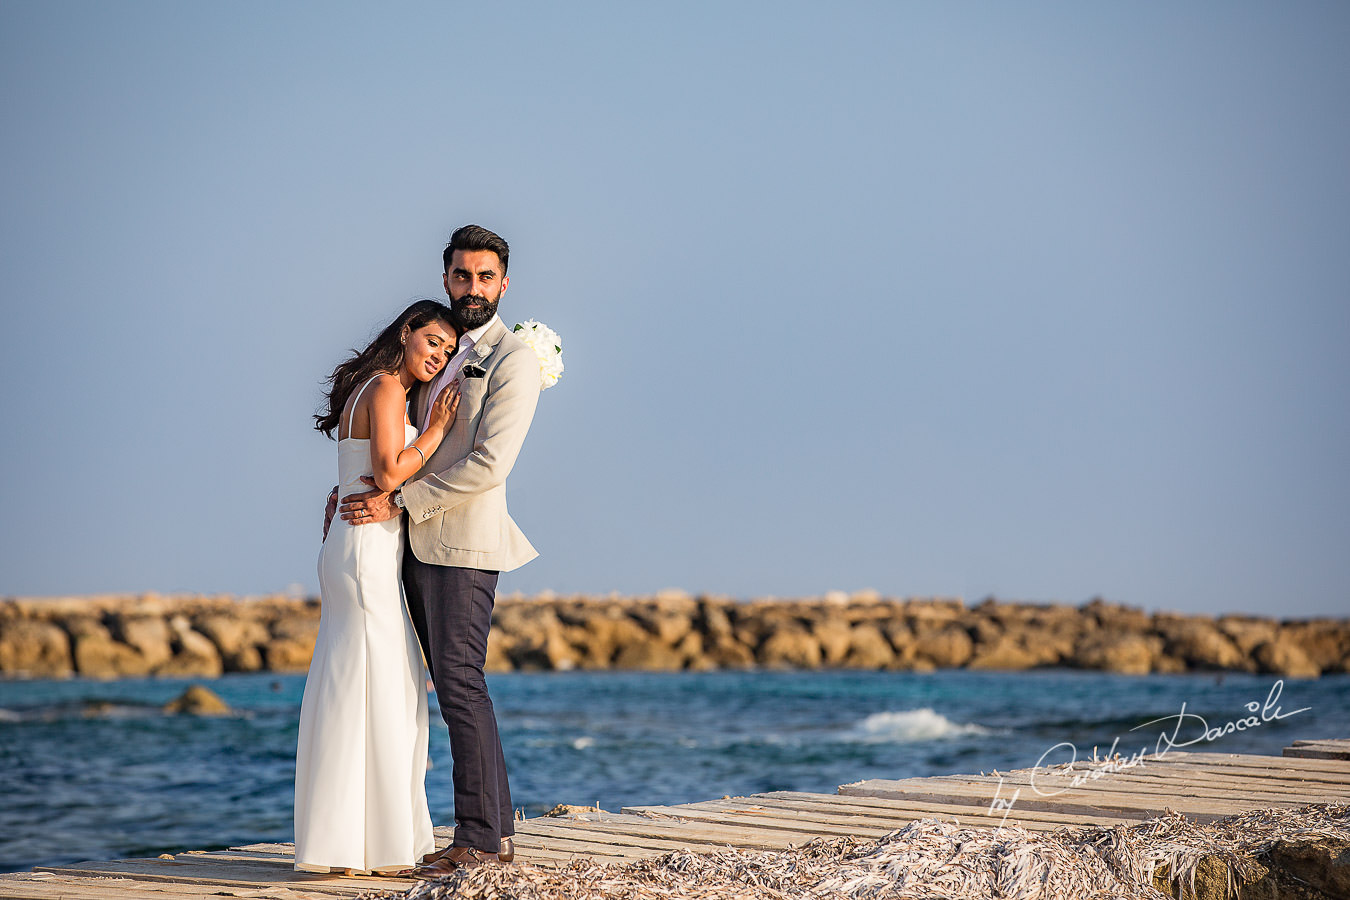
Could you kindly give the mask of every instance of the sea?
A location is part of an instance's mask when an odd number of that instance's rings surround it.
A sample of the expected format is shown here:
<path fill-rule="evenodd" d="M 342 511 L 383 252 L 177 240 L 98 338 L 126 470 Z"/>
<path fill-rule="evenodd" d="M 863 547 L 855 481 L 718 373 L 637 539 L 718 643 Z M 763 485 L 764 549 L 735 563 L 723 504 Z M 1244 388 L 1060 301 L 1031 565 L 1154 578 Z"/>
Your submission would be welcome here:
<path fill-rule="evenodd" d="M 695 673 L 563 672 L 489 675 L 517 809 L 534 817 L 559 804 L 597 806 L 614 812 L 626 806 L 673 804 L 777 790 L 832 792 L 841 784 L 866 779 L 1000 771 L 1103 757 L 1186 750 L 1277 755 L 1296 738 L 1350 737 L 1350 675 L 1287 683 L 1270 676 L 1215 674 L 1129 676 L 1061 670 L 1008 673 L 954 670 L 929 673 L 829 671 L 733 671 Z M 294 758 L 304 675 L 251 674 L 208 680 L 0 681 L 0 871 L 20 871 L 35 866 L 292 840 Z M 427 787 L 434 822 L 452 825 L 451 759 L 444 729 L 433 726 Z M 166 716 L 159 709 L 193 683 L 204 683 L 235 710 L 227 717 Z"/>

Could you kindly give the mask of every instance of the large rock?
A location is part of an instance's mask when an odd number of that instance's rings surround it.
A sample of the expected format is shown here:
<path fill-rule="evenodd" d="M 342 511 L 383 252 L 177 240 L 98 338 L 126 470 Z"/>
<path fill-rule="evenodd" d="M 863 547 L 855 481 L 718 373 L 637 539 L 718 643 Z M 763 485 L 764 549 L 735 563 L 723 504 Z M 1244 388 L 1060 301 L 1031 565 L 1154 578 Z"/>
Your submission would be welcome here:
<path fill-rule="evenodd" d="M 314 642 L 296 638 L 272 638 L 261 648 L 265 667 L 268 671 L 279 672 L 304 672 L 308 670 L 314 650 Z"/>
<path fill-rule="evenodd" d="M 564 632 L 564 625 L 552 609 L 543 607 L 528 611 L 512 610 L 504 615 L 500 624 L 503 632 L 510 635 L 506 652 L 513 666 L 520 670 L 569 670 L 577 666 L 579 658 Z"/>
<path fill-rule="evenodd" d="M 683 660 L 683 667 L 697 670 L 701 669 L 712 668 L 704 652 L 704 641 L 701 634 L 691 630 L 673 647 Z"/>
<path fill-rule="evenodd" d="M 624 647 L 648 643 L 654 639 L 650 633 L 639 625 L 617 606 L 608 605 L 596 609 L 582 621 L 581 625 L 566 627 L 565 632 L 569 642 L 575 649 L 579 667 L 589 669 L 606 669 L 611 667 L 616 657 Z"/>
<path fill-rule="evenodd" d="M 1318 678 L 1323 670 L 1311 661 L 1300 645 L 1287 634 L 1281 634 L 1274 639 L 1259 644 L 1252 652 L 1252 658 L 1262 674 L 1273 674 L 1295 678 Z"/>
<path fill-rule="evenodd" d="M 814 668 L 819 666 L 822 658 L 820 645 L 812 635 L 802 626 L 794 621 L 783 625 L 767 636 L 756 652 L 756 658 L 759 664 L 766 667 Z"/>
<path fill-rule="evenodd" d="M 965 665 L 974 656 L 974 643 L 968 633 L 958 625 L 952 624 L 929 633 L 918 635 L 915 643 L 918 659 L 926 660 L 938 668 L 957 668 Z"/>
<path fill-rule="evenodd" d="M 734 634 L 733 624 L 731 617 L 735 606 L 729 601 L 705 597 L 699 601 L 695 625 L 707 638 L 716 643 L 732 638 Z"/>
<path fill-rule="evenodd" d="M 188 676 L 217 677 L 224 672 L 223 662 L 215 644 L 203 634 L 194 630 L 186 616 L 177 614 L 169 622 L 172 638 L 173 656 L 155 669 L 155 674 L 165 677 L 183 677 Z"/>
<path fill-rule="evenodd" d="M 853 630 L 845 617 L 825 616 L 812 622 L 810 630 L 819 645 L 823 664 L 827 666 L 839 666 L 849 654 L 853 639 Z"/>
<path fill-rule="evenodd" d="M 1336 668 L 1338 663 L 1350 653 L 1350 622 L 1324 619 L 1299 622 L 1284 622 L 1280 630 L 1280 636 L 1285 637 L 1300 646 L 1309 660 L 1321 671 L 1330 671 Z"/>
<path fill-rule="evenodd" d="M 612 663 L 614 668 L 624 670 L 659 671 L 677 671 L 683 668 L 686 660 L 685 655 L 679 650 L 664 643 L 654 636 L 647 636 L 642 639 L 627 643 L 620 648 Z"/>
<path fill-rule="evenodd" d="M 500 673 L 513 671 L 514 667 L 505 648 L 505 641 L 495 628 L 489 631 L 489 638 L 484 667 L 484 671 L 488 673 Z"/>
<path fill-rule="evenodd" d="M 790 612 L 781 606 L 776 606 L 765 601 L 758 601 L 741 607 L 734 620 L 733 635 L 737 641 L 747 646 L 757 648 L 770 636 L 777 631 L 791 627 L 802 630 L 802 626 Z"/>
<path fill-rule="evenodd" d="M 1032 668 L 1037 665 L 1037 655 L 1022 644 L 1011 635 L 1004 634 L 999 636 L 991 643 L 977 644 L 974 654 L 967 664 L 966 668 L 978 670 L 1020 670 Z"/>
<path fill-rule="evenodd" d="M 0 622 L 0 673 L 8 677 L 41 678 L 61 678 L 71 675 L 74 667 L 70 639 L 65 631 L 51 622 L 25 619 Z"/>
<path fill-rule="evenodd" d="M 319 627 L 318 616 L 306 611 L 282 616 L 273 621 L 270 628 L 270 638 L 261 649 L 266 670 L 279 672 L 302 672 L 307 670 L 311 661 Z"/>
<path fill-rule="evenodd" d="M 108 679 L 144 676 L 150 672 L 150 666 L 143 656 L 135 649 L 114 639 L 110 631 L 100 623 L 88 617 L 68 622 L 73 644 L 73 657 L 76 670 L 81 676 L 96 679 Z"/>
<path fill-rule="evenodd" d="M 147 666 L 152 670 L 168 661 L 173 656 L 171 631 L 163 615 L 122 612 L 111 617 L 110 628 L 115 638 L 138 651 L 144 659 Z"/>
<path fill-rule="evenodd" d="M 1152 629 L 1153 623 L 1149 615 L 1139 608 L 1110 603 L 1098 598 L 1080 607 L 1080 611 L 1099 627 L 1107 631 L 1145 633 Z"/>
<path fill-rule="evenodd" d="M 895 660 L 895 653 L 891 644 L 876 625 L 869 623 L 861 623 L 854 626 L 850 631 L 848 649 L 843 662 L 846 667 L 861 669 L 883 669 L 892 666 Z"/>
<path fill-rule="evenodd" d="M 654 603 L 641 605 L 632 611 L 632 617 L 645 629 L 655 636 L 659 642 L 667 646 L 674 646 L 690 632 L 697 609 L 696 605 L 691 598 L 667 597 Z"/>
<path fill-rule="evenodd" d="M 1291 836 L 1277 842 L 1258 859 L 1261 867 L 1258 880 L 1240 885 L 1237 895 L 1238 900 L 1282 900 L 1286 898 L 1328 900 L 1350 898 L 1350 841 L 1312 836 Z M 1216 877 L 1212 896 L 1217 900 L 1226 900 L 1228 894 L 1219 892 L 1224 886 Z"/>
<path fill-rule="evenodd" d="M 1160 616 L 1155 619 L 1156 630 L 1164 639 L 1164 654 L 1185 661 L 1191 670 L 1249 670 L 1255 668 L 1248 659 L 1218 627 L 1214 622 L 1199 618 L 1186 619 L 1169 616 Z"/>
<path fill-rule="evenodd" d="M 756 661 L 754 652 L 731 634 L 716 639 L 709 645 L 705 642 L 704 656 L 711 666 L 724 669 L 745 669 L 754 667 Z"/>
<path fill-rule="evenodd" d="M 1221 617 L 1216 621 L 1219 628 L 1233 643 L 1243 655 L 1249 657 L 1258 645 L 1275 639 L 1278 629 L 1278 624 L 1270 620 L 1247 616 L 1230 615 Z"/>
<path fill-rule="evenodd" d="M 260 647 L 266 644 L 270 638 L 269 631 L 261 622 L 235 614 L 212 614 L 196 618 L 193 623 L 195 629 L 210 639 L 216 646 L 226 672 L 252 672 L 262 668 L 263 662 Z"/>
<path fill-rule="evenodd" d="M 179 696 L 165 705 L 163 711 L 169 714 L 186 714 L 202 716 L 218 716 L 231 714 L 232 710 L 219 696 L 204 686 L 195 684 L 190 686 Z"/>
<path fill-rule="evenodd" d="M 1161 639 L 1155 636 L 1145 636 L 1133 633 L 1096 632 L 1087 636 L 1075 650 L 1070 660 L 1073 667 L 1139 675 L 1151 673 L 1162 644 Z"/>

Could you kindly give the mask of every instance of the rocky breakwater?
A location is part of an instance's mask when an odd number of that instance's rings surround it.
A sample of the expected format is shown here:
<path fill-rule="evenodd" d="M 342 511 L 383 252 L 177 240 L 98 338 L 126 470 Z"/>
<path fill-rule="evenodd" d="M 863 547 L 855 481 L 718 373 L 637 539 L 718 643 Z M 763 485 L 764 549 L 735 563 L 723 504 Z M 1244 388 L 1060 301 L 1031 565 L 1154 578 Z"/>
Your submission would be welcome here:
<path fill-rule="evenodd" d="M 77 676 L 103 679 L 140 676 L 183 677 L 213 677 L 228 672 L 307 670 L 319 623 L 319 601 L 279 596 L 243 599 L 226 597 L 142 595 L 134 596 L 104 596 L 57 598 L 11 598 L 0 601 L 0 676 L 42 678 Z"/>
<path fill-rule="evenodd" d="M 1135 674 L 1204 671 L 1240 671 L 1303 678 L 1350 671 L 1350 619 L 1276 620 L 1245 615 L 1201 616 L 1145 611 L 1097 600 L 1080 606 L 985 601 L 971 607 L 956 599 L 891 599 L 868 593 L 800 599 L 759 599 L 746 602 L 670 591 L 647 597 L 509 596 L 498 599 L 488 657 L 489 671 L 597 669 L 668 671 L 737 668 L 842 668 L 923 671 L 945 668 L 1006 670 L 1065 667 Z M 51 677 L 212 676 L 227 672 L 306 670 L 318 629 L 319 601 L 280 597 L 247 598 L 139 596 L 0 600 L 0 677 Z"/>
<path fill-rule="evenodd" d="M 1005 670 L 1064 667 L 1136 674 L 1200 671 L 1238 671 L 1304 678 L 1350 671 L 1350 619 L 1276 620 L 1242 615 L 1208 616 L 1153 613 L 1096 600 L 1081 606 L 985 601 L 971 607 L 957 599 L 891 599 L 868 593 L 801 599 L 762 599 L 745 602 L 667 592 L 651 597 L 512 597 L 499 601 L 488 661 L 490 670 L 569 669 L 705 670 L 723 668 L 842 668 L 926 671 L 942 668 Z"/>

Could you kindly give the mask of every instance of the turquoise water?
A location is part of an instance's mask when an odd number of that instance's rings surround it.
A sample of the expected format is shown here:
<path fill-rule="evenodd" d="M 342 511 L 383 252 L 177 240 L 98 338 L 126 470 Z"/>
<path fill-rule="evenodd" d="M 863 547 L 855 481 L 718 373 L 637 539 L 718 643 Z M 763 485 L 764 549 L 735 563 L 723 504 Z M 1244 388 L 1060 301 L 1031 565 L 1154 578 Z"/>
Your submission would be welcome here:
<path fill-rule="evenodd" d="M 1164 732 L 1177 742 L 1200 741 L 1187 749 L 1277 754 L 1295 738 L 1350 737 L 1350 676 L 1287 683 L 1260 720 L 1276 679 L 1253 676 L 1126 676 L 1051 670 L 1022 673 L 725 672 L 703 673 L 520 673 L 490 677 L 517 806 L 534 816 L 560 803 L 619 807 L 682 802 L 772 790 L 829 791 L 848 781 L 1031 767 L 1053 746 L 1048 762 L 1065 762 L 1073 749 L 1088 757 L 1118 741 L 1122 753 L 1155 748 Z M 291 840 L 292 784 L 302 676 L 248 675 L 205 682 L 239 712 L 227 718 L 165 717 L 157 709 L 191 682 L 179 680 L 0 682 L 0 872 L 37 865 Z M 436 824 L 452 824 L 449 753 L 444 730 L 433 728 L 428 793 Z M 1251 716 L 1250 703 L 1260 724 L 1204 742 L 1204 724 L 1220 732 L 1226 723 Z"/>

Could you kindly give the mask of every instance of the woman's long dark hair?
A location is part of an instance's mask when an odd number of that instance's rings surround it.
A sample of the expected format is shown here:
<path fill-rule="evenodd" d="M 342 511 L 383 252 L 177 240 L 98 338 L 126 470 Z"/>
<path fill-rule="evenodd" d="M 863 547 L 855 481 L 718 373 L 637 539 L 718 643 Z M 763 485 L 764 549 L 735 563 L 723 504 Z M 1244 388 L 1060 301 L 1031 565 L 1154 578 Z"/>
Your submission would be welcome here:
<path fill-rule="evenodd" d="M 402 362 L 404 348 L 401 339 L 404 327 L 414 331 L 436 321 L 444 322 L 453 334 L 458 334 L 454 327 L 453 313 L 449 307 L 437 301 L 427 299 L 414 302 L 380 333 L 363 351 L 352 351 L 352 356 L 337 366 L 327 380 L 327 412 L 314 414 L 316 429 L 331 438 L 339 423 L 342 411 L 351 392 L 377 372 L 395 370 Z"/>

